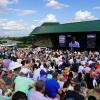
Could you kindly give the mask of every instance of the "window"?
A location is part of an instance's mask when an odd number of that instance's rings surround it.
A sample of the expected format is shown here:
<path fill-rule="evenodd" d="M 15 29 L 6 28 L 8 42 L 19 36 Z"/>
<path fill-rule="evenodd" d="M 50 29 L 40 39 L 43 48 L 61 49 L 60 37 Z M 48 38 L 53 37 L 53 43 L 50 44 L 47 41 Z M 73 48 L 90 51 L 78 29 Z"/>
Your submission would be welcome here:
<path fill-rule="evenodd" d="M 96 48 L 96 34 L 88 34 L 87 37 L 87 48 Z"/>

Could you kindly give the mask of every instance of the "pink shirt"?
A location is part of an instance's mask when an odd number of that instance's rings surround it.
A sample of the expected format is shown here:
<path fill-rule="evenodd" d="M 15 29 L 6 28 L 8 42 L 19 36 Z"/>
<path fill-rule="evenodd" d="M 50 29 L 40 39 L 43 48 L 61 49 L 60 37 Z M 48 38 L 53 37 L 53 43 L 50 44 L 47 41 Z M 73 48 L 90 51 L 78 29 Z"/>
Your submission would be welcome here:
<path fill-rule="evenodd" d="M 44 97 L 45 96 L 41 93 L 37 91 L 32 91 L 34 92 L 31 92 L 29 99 L 30 100 L 48 100 L 48 98 Z"/>

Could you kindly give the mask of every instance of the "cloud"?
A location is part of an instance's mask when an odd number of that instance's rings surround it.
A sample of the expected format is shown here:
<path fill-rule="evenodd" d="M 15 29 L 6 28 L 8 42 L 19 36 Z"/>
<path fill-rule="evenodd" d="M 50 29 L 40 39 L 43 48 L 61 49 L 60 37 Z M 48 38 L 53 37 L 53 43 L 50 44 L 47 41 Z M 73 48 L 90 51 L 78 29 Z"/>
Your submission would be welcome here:
<path fill-rule="evenodd" d="M 36 10 L 28 9 L 24 10 L 19 10 L 18 13 L 19 16 L 28 15 L 36 13 Z"/>
<path fill-rule="evenodd" d="M 45 17 L 37 20 L 37 19 L 32 21 L 33 23 L 33 25 L 31 25 L 31 29 L 33 29 L 37 27 L 46 22 L 57 22 L 57 20 L 56 15 L 52 14 L 47 14 Z"/>
<path fill-rule="evenodd" d="M 26 29 L 25 28 L 25 24 L 21 21 L 20 20 L 16 21 L 5 19 L 1 19 L 0 22 L 0 29 L 4 30 L 13 31 L 18 31 Z"/>
<path fill-rule="evenodd" d="M 95 20 L 99 19 L 98 18 L 92 15 L 91 12 L 87 11 L 88 10 L 84 11 L 79 10 L 79 11 L 76 12 L 74 16 L 73 21 L 77 22 L 84 21 Z"/>
<path fill-rule="evenodd" d="M 30 34 L 30 33 L 33 29 L 34 28 L 33 25 L 30 25 L 26 23 L 22 20 L 12 20 L 4 19 L 0 19 L 0 36 L 6 36 L 4 35 L 9 36 L 21 36 L 21 35 L 25 36 Z"/>
<path fill-rule="evenodd" d="M 56 9 L 60 9 L 65 8 L 70 6 L 66 4 L 66 5 L 57 1 L 58 0 L 48 0 L 45 6 L 51 8 Z"/>
<path fill-rule="evenodd" d="M 100 6 L 97 6 L 92 9 L 96 10 L 100 10 Z"/>
<path fill-rule="evenodd" d="M 46 17 L 41 19 L 41 21 L 39 20 L 33 20 L 33 24 L 24 23 L 26 22 L 23 20 L 12 20 L 4 19 L 0 19 L 0 36 L 9 37 L 7 36 L 11 37 L 26 36 L 27 36 L 31 33 L 34 28 L 40 25 L 45 22 L 56 22 L 57 20 L 55 15 L 53 14 L 47 14 Z"/>
<path fill-rule="evenodd" d="M 0 7 L 5 7 L 9 5 L 10 4 L 18 3 L 19 0 L 0 0 Z"/>
<path fill-rule="evenodd" d="M 48 22 L 57 22 L 57 20 L 56 15 L 52 14 L 47 14 L 45 18 L 41 20 L 41 23 Z"/>
<path fill-rule="evenodd" d="M 0 13 L 8 12 L 12 13 L 11 12 L 15 13 L 19 16 L 29 15 L 32 14 L 36 13 L 36 10 L 32 9 L 21 9 L 9 8 L 8 5 L 14 4 L 18 3 L 19 0 L 0 0 Z"/>
<path fill-rule="evenodd" d="M 32 14 L 36 13 L 37 11 L 33 9 L 16 9 L 10 8 L 7 10 L 15 13 L 19 16 L 31 15 Z"/>
<path fill-rule="evenodd" d="M 19 0 L 0 0 L 0 12 L 5 12 L 3 11 L 7 10 L 7 6 L 11 4 L 15 4 L 18 3 Z"/>

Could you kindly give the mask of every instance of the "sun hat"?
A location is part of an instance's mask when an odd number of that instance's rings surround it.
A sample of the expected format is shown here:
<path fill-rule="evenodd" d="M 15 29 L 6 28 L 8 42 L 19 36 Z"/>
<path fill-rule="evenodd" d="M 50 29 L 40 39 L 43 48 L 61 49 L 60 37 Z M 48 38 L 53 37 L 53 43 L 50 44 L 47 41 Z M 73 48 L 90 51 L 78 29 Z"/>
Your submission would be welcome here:
<path fill-rule="evenodd" d="M 3 67 L 8 68 L 10 63 L 11 63 L 11 60 L 9 59 L 4 59 L 3 62 Z"/>
<path fill-rule="evenodd" d="M 17 62 L 11 62 L 8 69 L 9 69 L 9 71 L 13 70 L 17 68 L 19 68 L 23 65 Z"/>

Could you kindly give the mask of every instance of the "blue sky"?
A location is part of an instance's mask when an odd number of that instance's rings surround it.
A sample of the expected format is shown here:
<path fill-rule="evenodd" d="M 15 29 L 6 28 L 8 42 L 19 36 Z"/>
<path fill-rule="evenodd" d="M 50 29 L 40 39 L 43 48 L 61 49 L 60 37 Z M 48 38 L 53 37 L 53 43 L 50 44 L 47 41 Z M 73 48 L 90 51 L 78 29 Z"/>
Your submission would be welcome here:
<path fill-rule="evenodd" d="M 77 22 L 82 21 L 95 20 L 100 19 L 100 0 L 0 0 L 0 35 L 1 37 L 4 36 L 16 37 L 17 36 L 25 36 L 29 35 L 29 34 L 35 27 L 40 25 L 44 22 L 58 22 L 62 23 Z"/>

